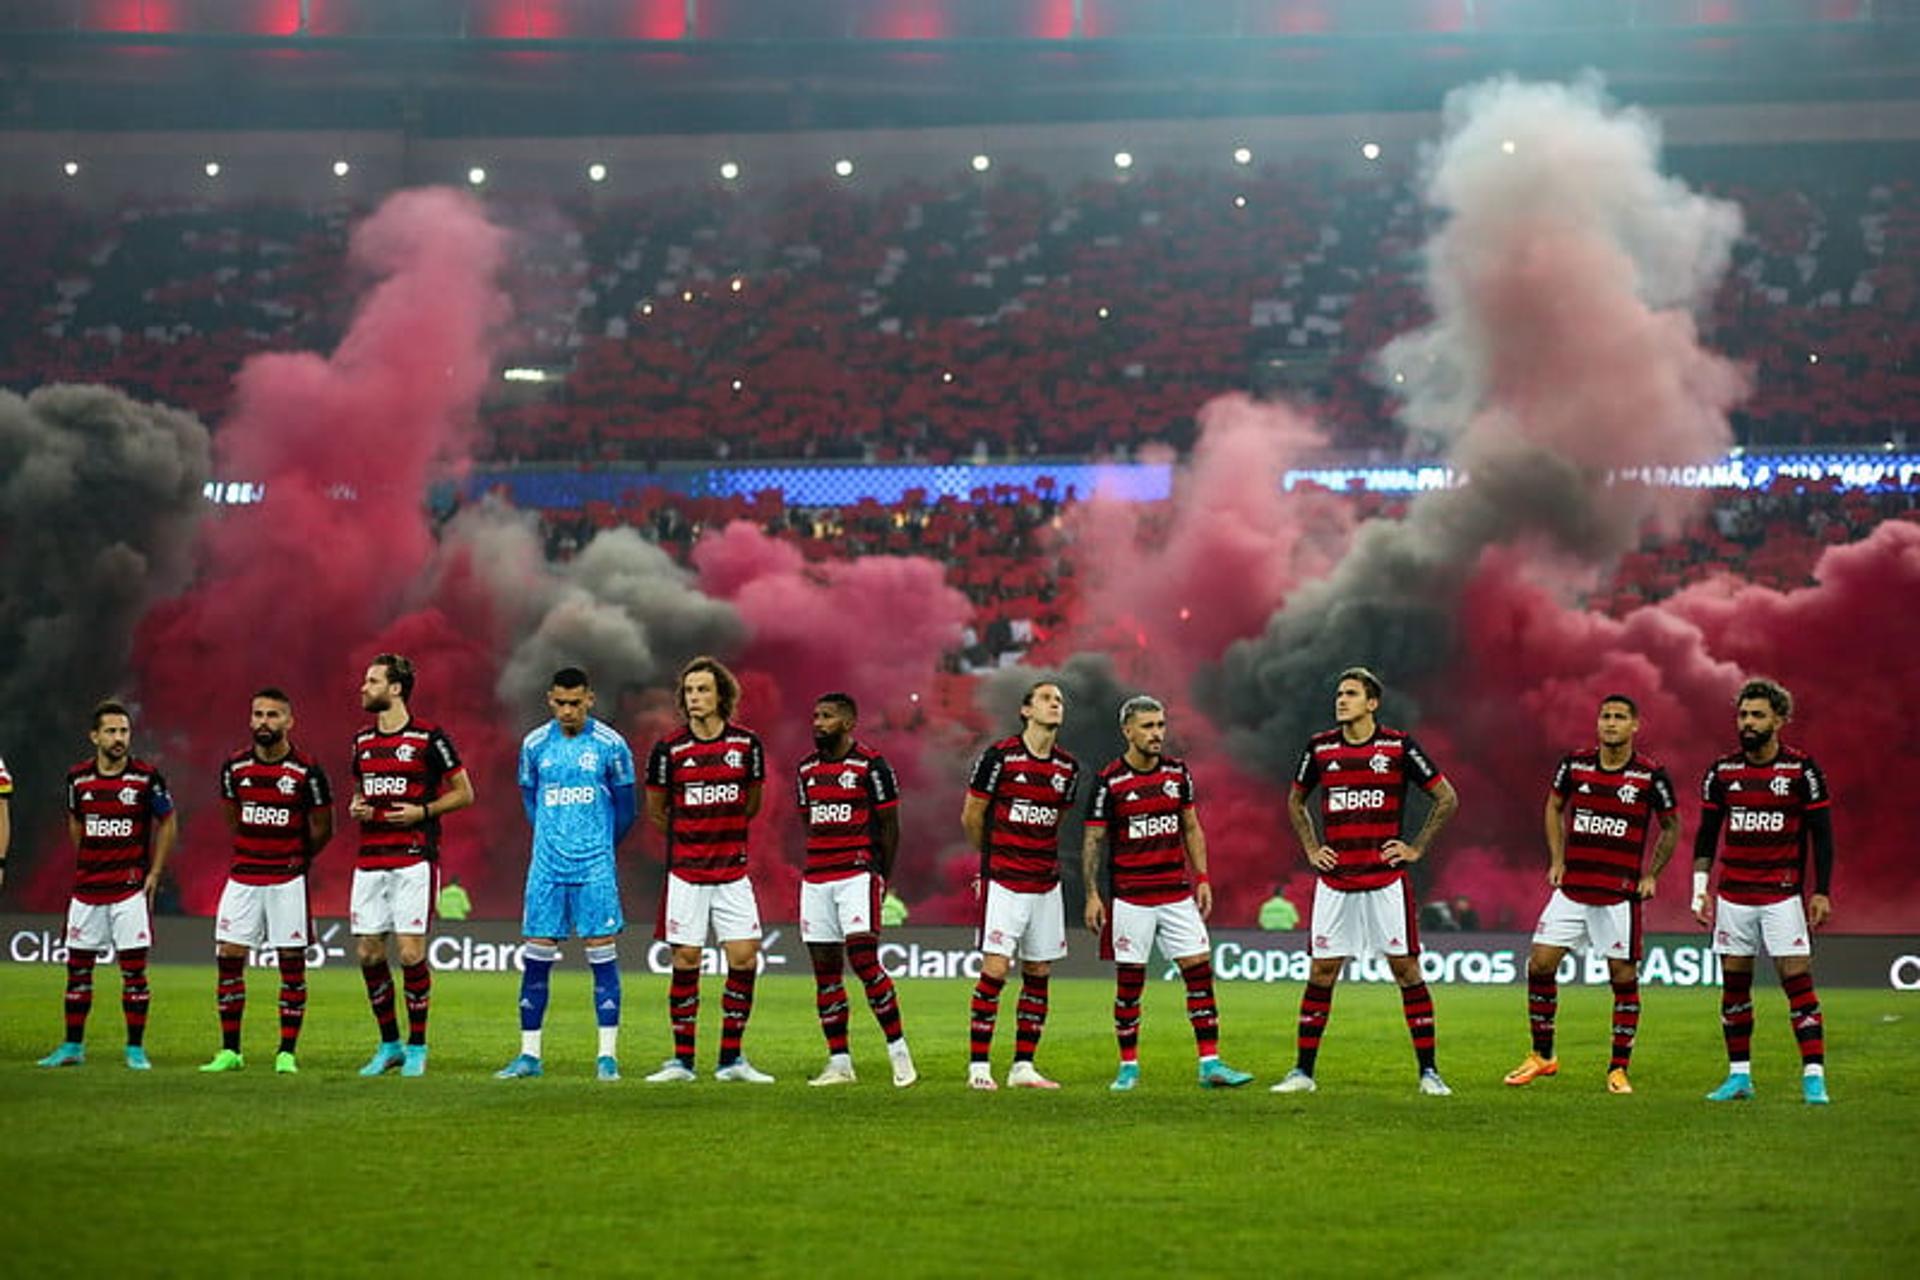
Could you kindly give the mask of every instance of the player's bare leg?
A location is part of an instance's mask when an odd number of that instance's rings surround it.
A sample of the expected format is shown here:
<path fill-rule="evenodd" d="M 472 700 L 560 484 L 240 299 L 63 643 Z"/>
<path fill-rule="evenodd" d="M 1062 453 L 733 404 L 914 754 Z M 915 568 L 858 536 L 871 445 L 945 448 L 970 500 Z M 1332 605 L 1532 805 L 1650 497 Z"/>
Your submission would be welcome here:
<path fill-rule="evenodd" d="M 1637 962 L 1609 959 L 1610 982 L 1613 996 L 1611 1031 L 1611 1051 L 1606 1083 L 1608 1092 L 1614 1094 L 1630 1094 L 1634 1091 L 1627 1074 L 1637 1034 L 1641 1008 L 1639 991 Z"/>
<path fill-rule="evenodd" d="M 1417 1058 L 1420 1092 L 1430 1096 L 1449 1096 L 1451 1091 L 1437 1071 L 1435 1052 L 1434 1004 L 1421 972 L 1418 955 L 1387 956 L 1389 966 L 1399 986 L 1403 1005 L 1403 1013 Z"/>
<path fill-rule="evenodd" d="M 1016 1010 L 1016 1053 L 1006 1081 L 1010 1087 L 1051 1090 L 1060 1088 L 1058 1083 L 1042 1075 L 1033 1060 L 1044 1029 L 1048 1011 L 1050 979 L 1050 962 L 1028 961 L 1022 963 L 1022 986 Z"/>
<path fill-rule="evenodd" d="M 1752 983 L 1753 957 L 1721 956 L 1723 979 L 1721 1019 L 1728 1060 L 1728 1077 L 1722 1084 L 1706 1096 L 1708 1100 L 1717 1102 L 1743 1100 L 1753 1097 L 1750 1062 L 1750 1044 L 1753 1025 Z"/>
<path fill-rule="evenodd" d="M 378 1076 L 400 1068 L 404 1061 L 404 1053 L 400 1040 L 395 995 L 384 935 L 361 935 L 356 940 L 356 949 L 371 1009 L 380 1032 L 380 1042 L 373 1055 L 359 1071 L 362 1076 Z"/>
<path fill-rule="evenodd" d="M 1277 1093 L 1310 1093 L 1318 1090 L 1314 1075 L 1319 1047 L 1329 1018 L 1335 988 L 1346 961 L 1346 957 L 1316 957 L 1311 961 L 1309 977 L 1302 994 L 1298 1020 L 1296 1065 L 1270 1091 Z"/>
<path fill-rule="evenodd" d="M 1532 1048 L 1523 1062 L 1504 1077 L 1504 1083 L 1510 1086 L 1524 1086 L 1539 1078 L 1557 1075 L 1558 1067 L 1554 1051 L 1555 1027 L 1557 1008 L 1557 970 L 1566 953 L 1567 948 L 1535 943 L 1529 953 L 1527 976 L 1527 1007 Z"/>
<path fill-rule="evenodd" d="M 971 1000 L 969 1088 L 982 1091 L 992 1091 L 998 1088 L 991 1073 L 990 1052 L 996 1025 L 999 999 L 1011 967 L 1011 957 L 989 953 L 982 956 L 981 972 Z"/>
<path fill-rule="evenodd" d="M 1803 1098 L 1808 1104 L 1825 1105 L 1831 1101 L 1826 1088 L 1824 1065 L 1824 1022 L 1813 980 L 1810 958 L 1805 956 L 1788 956 L 1776 958 L 1776 969 L 1789 1003 L 1790 1017 L 1803 1065 Z"/>
<path fill-rule="evenodd" d="M 1195 1036 L 1198 1059 L 1197 1079 L 1203 1088 L 1236 1088 L 1250 1083 L 1254 1076 L 1225 1064 L 1218 1055 L 1218 1014 L 1214 991 L 1214 976 L 1209 953 L 1176 958 L 1186 989 L 1187 1012 Z"/>
<path fill-rule="evenodd" d="M 761 1084 L 772 1084 L 775 1078 L 755 1068 L 744 1056 L 741 1045 L 752 1008 L 760 947 L 758 939 L 737 939 L 722 942 L 728 967 L 723 994 L 722 1039 L 715 1079 L 722 1081 Z"/>

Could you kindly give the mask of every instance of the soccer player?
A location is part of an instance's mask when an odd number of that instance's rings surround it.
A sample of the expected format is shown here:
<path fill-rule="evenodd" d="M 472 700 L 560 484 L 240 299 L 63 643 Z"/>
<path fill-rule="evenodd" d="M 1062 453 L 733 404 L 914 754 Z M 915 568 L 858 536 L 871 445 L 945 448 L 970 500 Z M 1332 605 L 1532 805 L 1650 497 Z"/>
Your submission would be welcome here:
<path fill-rule="evenodd" d="M 1681 825 L 1670 777 L 1658 763 L 1637 752 L 1638 705 L 1625 694 L 1609 694 L 1598 705 L 1597 746 L 1567 755 L 1558 764 L 1545 804 L 1545 830 L 1550 862 L 1547 879 L 1554 890 L 1536 926 L 1529 955 L 1527 1004 L 1533 1047 L 1521 1064 L 1505 1076 L 1506 1085 L 1521 1086 L 1559 1071 L 1554 1049 L 1558 965 L 1571 947 L 1592 947 L 1607 958 L 1613 995 L 1612 1047 L 1605 1085 L 1610 1094 L 1632 1094 L 1628 1070 L 1639 1021 L 1638 963 L 1642 945 L 1642 904 L 1654 896 L 1657 879 L 1675 851 Z M 1650 867 L 1641 867 L 1647 832 L 1656 818 L 1660 826 Z"/>
<path fill-rule="evenodd" d="M 312 937 L 306 872 L 333 834 L 332 796 L 326 775 L 317 761 L 292 745 L 289 735 L 296 721 L 288 694 L 269 686 L 252 695 L 250 709 L 251 745 L 228 758 L 221 771 L 220 786 L 227 821 L 233 834 L 233 861 L 217 910 L 217 1005 L 223 1048 L 200 1071 L 217 1074 L 242 1069 L 241 1030 L 246 998 L 245 971 L 249 948 L 263 944 L 275 950 L 281 977 L 279 996 L 280 1043 L 273 1067 L 278 1074 L 297 1074 L 297 1045 L 306 1006 L 306 951 Z"/>
<path fill-rule="evenodd" d="M 152 939 L 151 906 L 178 835 L 174 804 L 164 778 L 152 764 L 131 754 L 131 715 L 123 704 L 109 700 L 97 704 L 92 714 L 93 757 L 70 768 L 67 777 L 68 832 L 77 854 L 76 877 L 67 919 L 66 942 L 68 947 L 64 1042 L 38 1063 L 44 1067 L 78 1066 L 84 1062 L 84 1029 L 92 1003 L 94 968 L 100 952 L 112 947 L 122 975 L 122 1007 L 126 1025 L 125 1062 L 129 1069 L 145 1071 L 151 1066 L 143 1045 L 150 998 L 147 964 Z"/>
<path fill-rule="evenodd" d="M 764 750 L 757 735 L 731 721 L 739 702 L 739 681 L 713 657 L 699 656 L 680 670 L 677 695 L 685 725 L 653 746 L 646 775 L 648 822 L 667 838 L 667 871 L 656 938 L 672 946 L 669 1009 L 675 1055 L 645 1079 L 652 1083 L 693 1082 L 702 951 L 710 931 L 723 950 L 728 968 L 723 991 L 721 1041 L 715 1079 L 767 1085 L 774 1077 L 755 1068 L 742 1053 L 742 1041 L 751 1014 L 762 928 L 748 869 L 748 826 L 760 810 L 765 774 Z"/>
<path fill-rule="evenodd" d="M 360 1074 L 373 1077 L 398 1068 L 404 1077 L 425 1075 L 431 980 L 426 943 L 435 890 L 434 869 L 439 850 L 441 817 L 474 803 L 473 784 L 450 738 L 436 726 L 413 718 L 408 705 L 417 680 L 413 663 L 402 655 L 382 652 L 366 669 L 361 690 L 361 707 L 377 719 L 354 738 L 352 760 L 355 791 L 348 813 L 360 824 L 360 841 L 351 894 L 351 921 L 366 991 L 382 1039 Z M 385 935 L 392 933 L 402 963 L 409 1035 L 403 1050 L 400 1039 Z"/>
<path fill-rule="evenodd" d="M 1807 1104 L 1830 1102 L 1825 1079 L 1823 1021 L 1810 966 L 1810 933 L 1831 919 L 1830 882 L 1834 854 L 1829 792 L 1824 775 L 1811 757 L 1779 741 L 1794 706 L 1790 692 L 1770 679 L 1751 679 L 1740 688 L 1735 713 L 1740 750 L 1714 761 L 1705 774 L 1701 824 L 1696 837 L 1692 905 L 1697 922 L 1712 929 L 1723 972 L 1721 1019 L 1729 1063 L 1728 1079 L 1706 1096 L 1714 1102 L 1751 1098 L 1750 1043 L 1753 1023 L 1752 984 L 1754 958 L 1762 945 L 1773 959 L 1786 996 L 1803 1067 L 1802 1092 Z M 1717 843 L 1724 827 L 1726 850 L 1715 898 L 1707 893 Z M 1813 863 L 1812 893 L 1803 906 L 1806 854 L 1810 844 Z"/>
<path fill-rule="evenodd" d="M 850 961 L 884 1035 L 895 1087 L 911 1086 L 918 1077 L 904 1033 L 893 982 L 882 966 L 877 953 L 881 903 L 894 865 L 899 837 L 898 782 L 886 758 L 854 738 L 858 707 L 850 694 L 830 691 L 816 699 L 811 713 L 815 751 L 800 762 L 796 772 L 797 800 L 806 829 L 806 853 L 800 902 L 801 933 L 811 958 L 816 980 L 816 1007 L 830 1055 L 824 1070 L 808 1083 L 819 1087 L 853 1083 L 856 1079 L 848 1043 L 849 1010 L 843 980 L 844 962 Z"/>
<path fill-rule="evenodd" d="M 523 969 L 520 1000 L 522 1049 L 496 1076 L 505 1080 L 542 1075 L 542 1028 L 560 941 L 577 934 L 582 939 L 591 973 L 598 1035 L 596 1079 L 618 1081 L 617 1043 L 622 997 L 615 939 L 625 926 L 617 880 L 616 851 L 636 819 L 635 766 L 631 750 L 617 730 L 590 715 L 596 701 L 587 674 L 575 666 L 555 671 L 546 699 L 553 718 L 526 734 L 519 755 L 518 782 L 533 838 L 523 912 Z"/>
<path fill-rule="evenodd" d="M 1016 1049 L 1007 1082 L 1010 1087 L 1057 1089 L 1060 1085 L 1040 1074 L 1033 1060 L 1046 1023 L 1051 962 L 1067 954 L 1065 919 L 1058 865 L 1059 826 L 1077 798 L 1079 764 L 1057 742 L 1064 717 L 1064 695 L 1058 683 L 1044 679 L 1029 687 L 1021 703 L 1022 732 L 993 743 L 983 751 L 974 768 L 960 819 L 968 842 L 980 852 L 984 915 L 981 929 L 982 969 L 971 1001 L 969 1088 L 986 1091 L 997 1089 L 989 1064 L 1000 996 L 1015 956 L 1021 961 L 1022 987 L 1016 1010 Z"/>
<path fill-rule="evenodd" d="M 1184 762 L 1164 754 L 1168 722 L 1162 703 L 1144 695 L 1127 699 L 1118 713 L 1127 750 L 1099 773 L 1089 798 L 1082 853 L 1086 890 L 1085 923 L 1098 936 L 1111 929 L 1110 953 L 1116 961 L 1115 1028 L 1121 1063 L 1110 1089 L 1131 1092 L 1139 1082 L 1138 1033 L 1149 958 L 1156 940 L 1163 954 L 1173 957 L 1186 986 L 1188 1015 L 1197 1043 L 1199 1084 L 1205 1088 L 1239 1087 L 1254 1078 L 1223 1063 L 1217 1053 L 1218 1022 L 1207 920 L 1212 906 L 1205 837 L 1195 809 L 1193 780 Z M 1109 845 L 1112 851 L 1110 867 L 1111 920 L 1099 888 L 1110 881 L 1102 866 Z"/>
<path fill-rule="evenodd" d="M 1320 873 L 1310 914 L 1310 973 L 1299 1010 L 1297 1064 L 1273 1089 L 1273 1093 L 1314 1092 L 1316 1056 L 1330 1013 L 1335 985 L 1348 958 L 1383 953 L 1401 991 L 1403 1012 L 1417 1058 L 1420 1092 L 1437 1097 L 1451 1094 L 1436 1068 L 1433 1004 L 1420 972 L 1417 910 L 1405 868 L 1422 858 L 1459 805 L 1454 789 L 1411 736 L 1377 723 L 1383 685 L 1369 669 L 1355 666 L 1339 673 L 1335 697 L 1336 728 L 1313 735 L 1302 755 L 1289 801 L 1289 815 L 1308 862 Z M 1434 802 L 1423 827 L 1410 843 L 1402 838 L 1404 800 L 1409 781 L 1429 792 Z M 1322 835 L 1307 812 L 1307 799 L 1316 788 L 1322 790 Z"/>

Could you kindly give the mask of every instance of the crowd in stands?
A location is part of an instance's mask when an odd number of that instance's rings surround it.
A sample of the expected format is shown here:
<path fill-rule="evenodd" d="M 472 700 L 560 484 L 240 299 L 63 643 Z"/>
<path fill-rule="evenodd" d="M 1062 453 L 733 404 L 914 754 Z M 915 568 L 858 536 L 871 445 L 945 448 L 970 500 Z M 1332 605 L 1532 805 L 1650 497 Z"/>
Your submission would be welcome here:
<path fill-rule="evenodd" d="M 1366 168 L 1173 169 L 1062 188 L 1013 170 L 883 185 L 809 182 L 775 190 L 696 188 L 573 208 L 497 199 L 494 214 L 520 231 L 508 285 L 517 306 L 504 360 L 556 371 L 555 383 L 502 390 L 487 408 L 484 454 L 493 459 L 567 461 L 841 457 L 872 460 L 1127 454 L 1150 442 L 1189 443 L 1192 410 L 1216 393 L 1249 386 L 1310 397 L 1340 448 L 1397 454 L 1407 447 L 1367 363 L 1387 338 L 1424 320 L 1417 250 L 1432 226 L 1407 173 L 1382 164 Z M 341 258 L 356 208 L 133 204 L 108 212 L 41 203 L 0 208 L 0 384 L 17 389 L 52 380 L 103 380 L 219 418 L 237 362 L 261 349 L 329 348 L 348 320 L 356 286 Z M 1719 157 L 1704 183 L 1742 203 L 1748 231 L 1705 323 L 1709 342 L 1756 367 L 1759 387 L 1736 423 L 1745 443 L 1902 439 L 1920 396 L 1920 193 L 1906 169 L 1836 148 L 1832 172 L 1757 149 L 1747 159 Z"/>

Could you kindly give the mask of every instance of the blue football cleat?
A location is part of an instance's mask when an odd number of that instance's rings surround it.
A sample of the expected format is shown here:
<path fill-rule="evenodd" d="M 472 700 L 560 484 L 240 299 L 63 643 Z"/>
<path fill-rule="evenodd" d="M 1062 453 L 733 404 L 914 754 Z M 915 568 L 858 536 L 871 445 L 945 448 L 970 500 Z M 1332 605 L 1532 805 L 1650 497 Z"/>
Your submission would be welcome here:
<path fill-rule="evenodd" d="M 1717 1102 L 1751 1099 L 1755 1095 L 1750 1075 L 1743 1073 L 1733 1073 L 1719 1087 L 1705 1095 L 1707 1100 Z"/>
<path fill-rule="evenodd" d="M 125 1063 L 128 1069 L 138 1071 L 148 1071 L 152 1069 L 152 1065 L 143 1046 L 126 1046 L 125 1051 Z"/>
<path fill-rule="evenodd" d="M 424 1076 L 426 1069 L 428 1048 L 425 1044 L 416 1045 L 410 1044 L 405 1046 L 400 1073 L 405 1078 L 418 1078 Z"/>
<path fill-rule="evenodd" d="M 51 1068 L 83 1065 L 85 1058 L 83 1044 L 76 1042 L 65 1042 L 37 1062 L 38 1066 Z"/>
<path fill-rule="evenodd" d="M 528 1054 L 523 1053 L 518 1055 L 495 1074 L 496 1079 L 536 1078 L 543 1076 L 543 1065 L 541 1059 Z"/>
<path fill-rule="evenodd" d="M 1110 1091 L 1125 1092 L 1135 1090 L 1140 1078 L 1140 1071 L 1137 1062 L 1122 1062 L 1113 1081 L 1110 1085 Z"/>
<path fill-rule="evenodd" d="M 1204 1088 L 1237 1088 L 1250 1083 L 1254 1078 L 1252 1074 L 1235 1069 L 1216 1058 L 1200 1063 L 1197 1082 Z"/>
<path fill-rule="evenodd" d="M 1803 1075 L 1803 1099 L 1807 1104 L 1828 1105 L 1831 1100 L 1826 1087 L 1825 1079 L 1823 1075 Z"/>
<path fill-rule="evenodd" d="M 376 1077 L 399 1068 L 402 1064 L 404 1055 L 400 1044 L 396 1042 L 382 1042 L 368 1061 L 358 1072 L 361 1077 Z"/>
<path fill-rule="evenodd" d="M 612 1055 L 601 1055 L 596 1060 L 596 1080 L 600 1082 L 618 1082 L 621 1078 L 617 1061 Z"/>

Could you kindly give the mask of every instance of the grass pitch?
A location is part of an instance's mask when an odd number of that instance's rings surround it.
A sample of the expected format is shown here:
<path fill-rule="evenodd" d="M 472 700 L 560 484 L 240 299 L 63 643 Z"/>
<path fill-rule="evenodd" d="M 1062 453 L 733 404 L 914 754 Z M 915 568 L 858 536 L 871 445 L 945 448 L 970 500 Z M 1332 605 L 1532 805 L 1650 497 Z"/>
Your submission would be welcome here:
<path fill-rule="evenodd" d="M 9 1171 L 0 1275 L 401 1274 L 1092 1275 L 1875 1275 L 1904 1271 L 1920 1242 L 1909 1153 L 1920 1134 L 1920 995 L 1825 990 L 1833 1107 L 1800 1103 L 1797 1062 L 1778 987 L 1757 985 L 1756 1101 L 1714 1106 L 1700 1097 L 1724 1075 L 1714 992 L 1648 989 L 1631 1098 L 1604 1094 L 1606 990 L 1562 991 L 1560 1077 L 1517 1091 L 1499 1082 L 1527 1047 L 1522 989 L 1436 988 L 1441 1065 L 1457 1096 L 1421 1098 L 1394 992 L 1343 985 L 1321 1056 L 1317 1096 L 1272 1096 L 1266 1088 L 1289 1067 L 1298 987 L 1222 984 L 1223 1056 L 1260 1078 L 1237 1093 L 1198 1090 L 1178 984 L 1155 983 L 1147 995 L 1139 1092 L 1112 1095 L 1111 988 L 1103 981 L 1057 981 L 1040 1063 L 1065 1089 L 976 1095 L 963 1088 L 968 983 L 907 980 L 900 995 L 923 1080 L 908 1092 L 891 1088 L 877 1032 L 852 982 L 857 1087 L 807 1089 L 825 1054 L 805 978 L 764 979 L 746 1048 L 778 1085 L 647 1086 L 638 1079 L 668 1052 L 664 978 L 627 974 L 622 1083 L 595 1084 L 587 979 L 576 967 L 556 975 L 544 1080 L 500 1082 L 489 1077 L 517 1049 L 516 975 L 437 974 L 430 1074 L 420 1081 L 354 1076 L 376 1037 L 352 969 L 315 971 L 299 1077 L 273 1076 L 275 975 L 250 970 L 246 1072 L 209 1078 L 193 1069 L 217 1048 L 212 966 L 156 968 L 146 1076 L 121 1066 L 117 973 L 100 970 L 86 1067 L 54 1072 L 31 1065 L 59 1038 L 60 969 L 0 967 L 0 1156 Z M 708 1074 L 717 1040 L 719 980 L 703 983 L 701 1067 Z M 1013 991 L 1003 998 L 997 1064 L 1011 1053 Z"/>

